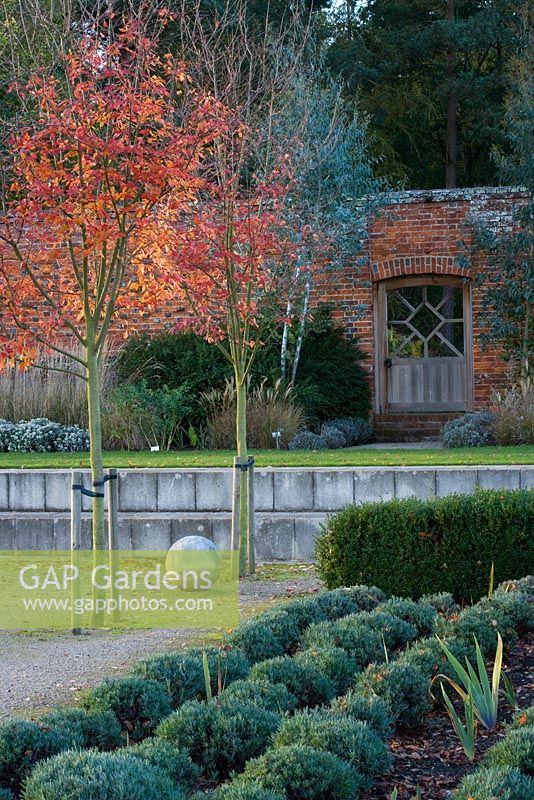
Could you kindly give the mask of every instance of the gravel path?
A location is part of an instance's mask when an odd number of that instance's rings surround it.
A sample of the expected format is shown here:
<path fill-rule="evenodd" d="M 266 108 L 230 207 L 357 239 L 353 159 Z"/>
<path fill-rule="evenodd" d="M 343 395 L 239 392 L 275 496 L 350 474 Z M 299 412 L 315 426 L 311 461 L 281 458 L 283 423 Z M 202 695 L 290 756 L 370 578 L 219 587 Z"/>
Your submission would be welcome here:
<path fill-rule="evenodd" d="M 196 631 L 177 629 L 127 632 L 126 633 L 101 631 L 75 637 L 68 633 L 25 633 L 0 630 L 0 718 L 17 713 L 29 716 L 33 710 L 46 709 L 57 704 L 74 703 L 79 692 L 99 683 L 103 678 L 124 673 L 132 663 L 145 655 L 184 647 L 199 635 Z M 321 586 L 309 569 L 304 568 L 302 572 L 283 580 L 272 580 L 260 575 L 260 579 L 245 579 L 241 585 L 241 612 L 248 616 L 253 610 L 292 594 L 313 591 Z"/>

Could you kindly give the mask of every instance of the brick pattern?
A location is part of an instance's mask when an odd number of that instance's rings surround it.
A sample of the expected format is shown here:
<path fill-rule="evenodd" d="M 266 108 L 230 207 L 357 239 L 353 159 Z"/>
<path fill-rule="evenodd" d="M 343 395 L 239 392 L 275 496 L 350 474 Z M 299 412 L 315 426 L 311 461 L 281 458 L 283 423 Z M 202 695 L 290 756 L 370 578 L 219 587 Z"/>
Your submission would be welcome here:
<path fill-rule="evenodd" d="M 376 414 L 374 420 L 374 428 L 376 437 L 379 441 L 390 442 L 407 442 L 438 438 L 442 427 L 445 423 L 458 417 L 460 413 L 434 413 L 430 414 L 414 413 Z"/>
<path fill-rule="evenodd" d="M 442 256 L 428 255 L 426 256 L 408 256 L 386 260 L 382 262 L 371 264 L 371 277 L 374 282 L 395 277 L 401 277 L 415 275 L 434 274 L 470 278 L 470 270 L 457 264 L 454 256 Z"/>
<path fill-rule="evenodd" d="M 459 256 L 468 254 L 472 239 L 473 223 L 478 220 L 496 231 L 509 231 L 515 208 L 526 203 L 527 195 L 516 189 L 486 189 L 417 191 L 392 194 L 369 222 L 369 233 L 365 249 L 365 263 L 363 267 L 346 269 L 317 284 L 314 301 L 327 301 L 336 304 L 335 318 L 344 326 L 348 336 L 357 336 L 361 347 L 368 357 L 365 364 L 374 398 L 375 384 L 374 351 L 373 287 L 383 279 L 414 275 L 443 275 L 460 277 L 470 281 L 475 274 L 484 271 L 484 259 L 478 254 L 469 268 L 458 264 Z M 506 366 L 499 357 L 498 348 L 483 350 L 480 343 L 483 330 L 478 320 L 481 309 L 481 291 L 473 285 L 473 316 L 474 408 L 485 408 L 490 401 L 492 389 L 505 386 L 507 382 Z M 413 421 L 418 415 L 409 415 Z M 420 433 L 426 433 L 423 425 Z"/>

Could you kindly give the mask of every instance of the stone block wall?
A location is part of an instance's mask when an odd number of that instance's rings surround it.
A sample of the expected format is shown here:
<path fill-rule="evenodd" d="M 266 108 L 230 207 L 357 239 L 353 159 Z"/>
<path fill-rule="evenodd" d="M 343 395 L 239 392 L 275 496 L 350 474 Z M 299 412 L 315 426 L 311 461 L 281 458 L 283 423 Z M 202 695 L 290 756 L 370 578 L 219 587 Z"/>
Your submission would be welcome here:
<path fill-rule="evenodd" d="M 313 561 L 315 540 L 328 516 L 350 504 L 410 497 L 426 498 L 474 491 L 476 487 L 502 489 L 534 488 L 534 466 L 519 467 L 441 467 L 387 468 L 383 467 L 305 468 L 273 468 L 257 469 L 255 474 L 256 518 L 256 550 L 258 561 Z M 202 535 L 211 539 L 222 549 L 230 547 L 232 471 L 228 469 L 167 470 L 119 470 L 119 516 L 118 549 L 167 549 L 176 540 L 188 535 Z M 0 550 L 25 549 L 70 549 L 70 474 L 65 470 L 0 471 Z M 82 533 L 82 546 L 89 549 L 91 541 L 89 506 L 85 498 Z M 85 483 L 89 486 L 89 474 L 85 473 Z"/>

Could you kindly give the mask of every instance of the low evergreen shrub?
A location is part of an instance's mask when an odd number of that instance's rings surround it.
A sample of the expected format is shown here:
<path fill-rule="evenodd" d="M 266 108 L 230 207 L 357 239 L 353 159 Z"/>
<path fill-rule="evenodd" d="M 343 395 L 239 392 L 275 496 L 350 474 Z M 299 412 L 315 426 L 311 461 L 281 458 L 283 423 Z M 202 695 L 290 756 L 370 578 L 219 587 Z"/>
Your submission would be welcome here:
<path fill-rule="evenodd" d="M 276 684 L 281 682 L 297 699 L 298 707 L 313 707 L 330 702 L 335 694 L 335 689 L 331 680 L 316 668 L 308 664 L 303 664 L 288 656 L 284 656 L 263 661 L 254 665 L 250 673 L 250 679 L 258 681 L 268 681 Z"/>
<path fill-rule="evenodd" d="M 175 788 L 166 774 L 140 759 L 120 753 L 102 753 L 92 750 L 87 751 L 70 751 L 63 753 L 37 765 L 27 781 L 24 791 L 24 800 L 182 800 L 182 793 Z"/>
<path fill-rule="evenodd" d="M 89 712 L 81 708 L 59 708 L 42 717 L 42 723 L 56 731 L 60 734 L 75 741 L 77 746 L 83 749 L 95 748 L 102 751 L 112 750 L 122 745 L 121 726 L 112 711 L 101 711 Z"/>
<path fill-rule="evenodd" d="M 246 761 L 262 752 L 279 724 L 279 716 L 252 703 L 234 699 L 219 705 L 213 700 L 207 703 L 192 701 L 186 703 L 160 724 L 156 732 L 158 737 L 173 744 L 176 748 L 186 751 L 194 763 L 198 765 L 204 774 L 211 779 L 223 780 L 234 770 L 241 770 Z"/>
<path fill-rule="evenodd" d="M 437 639 L 429 637 L 418 640 L 412 643 L 398 658 L 398 663 L 408 664 L 418 669 L 429 681 L 440 673 L 449 674 L 451 668 L 447 659 Z M 460 656 L 461 663 L 464 664 L 464 660 L 454 646 L 454 640 L 451 641 L 447 640 L 446 644 L 453 652 L 456 657 Z"/>
<path fill-rule="evenodd" d="M 377 696 L 383 698 L 397 728 L 408 729 L 421 725 L 424 714 L 430 709 L 429 694 L 429 685 L 428 681 L 419 670 L 408 664 L 393 662 L 392 664 L 372 665 L 355 678 L 355 692 L 368 697 Z"/>
<path fill-rule="evenodd" d="M 365 611 L 372 611 L 381 603 L 385 602 L 387 598 L 386 594 L 382 590 L 375 586 L 358 585 L 338 590 L 332 590 L 330 594 L 341 591 L 345 595 L 349 597 L 356 607 L 354 610 Z"/>
<path fill-rule="evenodd" d="M 265 630 L 269 631 L 283 647 L 284 653 L 291 652 L 298 644 L 300 636 L 300 631 L 294 618 L 283 609 L 268 611 L 261 614 L 256 618 Z"/>
<path fill-rule="evenodd" d="M 325 441 L 327 449 L 339 449 L 344 448 L 347 444 L 347 440 L 343 432 L 336 426 L 330 422 L 326 422 L 322 424 L 320 431 L 320 435 Z"/>
<path fill-rule="evenodd" d="M 514 715 L 512 722 L 510 726 L 511 729 L 519 729 L 523 727 L 530 726 L 534 726 L 534 705 L 528 708 L 518 710 Z"/>
<path fill-rule="evenodd" d="M 232 782 L 232 783 L 222 785 L 215 789 L 209 796 L 208 800 L 285 800 L 285 795 L 278 794 L 268 789 L 263 788 L 261 785 L 253 782 L 241 783 Z M 198 800 L 202 800 L 199 795 Z M 191 799 L 196 800 L 196 798 Z"/>
<path fill-rule="evenodd" d="M 415 639 L 417 636 L 417 629 L 414 625 L 391 612 L 381 611 L 382 605 L 378 609 L 371 612 L 363 612 L 353 617 L 358 625 L 364 625 L 379 635 L 383 643 L 388 650 L 393 650 L 404 646 Z M 352 617 L 346 617 L 347 623 Z M 344 624 L 345 620 L 340 621 Z"/>
<path fill-rule="evenodd" d="M 346 441 L 346 446 L 350 447 L 360 445 L 367 441 L 371 438 L 373 432 L 371 424 L 365 419 L 358 417 L 341 417 L 331 420 L 330 424 L 342 432 Z"/>
<path fill-rule="evenodd" d="M 443 443 L 443 447 L 482 447 L 495 443 L 495 437 L 493 431 L 493 414 L 486 411 L 476 411 L 445 423 L 441 431 L 441 440 Z"/>
<path fill-rule="evenodd" d="M 204 672 L 203 653 L 207 655 L 212 694 L 216 694 L 220 686 L 225 687 L 234 681 L 246 677 L 250 668 L 249 662 L 242 651 L 229 647 L 211 647 L 203 650 L 193 648 L 177 653 L 167 653 L 146 658 L 136 663 L 132 670 L 132 674 L 139 678 L 158 681 L 166 688 L 170 696 L 173 708 L 177 708 L 185 702 L 192 699 L 206 699 L 206 688 Z"/>
<path fill-rule="evenodd" d="M 322 621 L 333 620 L 361 611 L 370 611 L 386 600 L 385 594 L 376 587 L 360 586 L 355 586 L 348 588 L 343 588 L 330 591 L 323 591 L 312 597 L 298 598 L 288 602 L 284 605 L 283 610 L 295 620 L 301 632 L 311 625 Z"/>
<path fill-rule="evenodd" d="M 297 698 L 281 683 L 271 683 L 267 681 L 239 680 L 234 682 L 223 691 L 218 697 L 218 701 L 221 705 L 238 700 L 242 702 L 257 704 L 269 711 L 279 714 L 294 710 L 297 706 Z"/>
<path fill-rule="evenodd" d="M 534 776 L 534 725 L 525 725 L 518 729 L 510 731 L 505 738 L 496 744 L 486 752 L 484 759 L 484 764 L 489 767 L 508 766 L 517 768 L 527 775 Z"/>
<path fill-rule="evenodd" d="M 304 633 L 303 640 L 305 648 L 314 650 L 323 647 L 339 647 L 350 653 L 355 660 L 358 669 L 362 669 L 370 663 L 383 660 L 384 656 L 384 645 L 379 633 L 364 623 L 359 622 L 359 614 L 355 614 L 343 618 L 335 622 L 318 623 L 309 627 Z"/>
<path fill-rule="evenodd" d="M 214 702 L 205 703 L 192 700 L 185 703 L 176 711 L 161 722 L 155 732 L 156 737 L 171 743 L 175 748 L 187 752 L 193 762 L 203 769 L 207 763 L 209 769 L 215 771 L 213 746 L 211 740 L 211 734 L 218 722 L 218 709 Z"/>
<path fill-rule="evenodd" d="M 454 420 L 447 422 L 443 427 L 441 431 L 442 444 L 446 448 L 469 447 L 479 447 L 493 444 L 495 440 L 493 432 L 493 414 L 486 412 L 475 412 L 468 413 Z"/>
<path fill-rule="evenodd" d="M 238 648 L 242 650 L 251 664 L 275 657 L 284 655 L 284 648 L 282 644 L 271 631 L 263 628 L 256 618 L 252 618 L 240 624 L 239 627 L 226 636 L 225 641 L 229 646 Z"/>
<path fill-rule="evenodd" d="M 507 580 L 502 582 L 495 591 L 494 596 L 502 594 L 513 594 L 520 593 L 532 598 L 534 597 L 534 575 L 528 575 L 523 578 L 516 580 Z"/>
<path fill-rule="evenodd" d="M 76 745 L 76 740 L 39 724 L 21 719 L 14 718 L 0 722 L 0 787 L 18 794 L 22 783 L 37 762 L 47 758 Z"/>
<path fill-rule="evenodd" d="M 534 570 L 534 550 L 531 546 L 531 532 L 534 527 L 534 490 L 508 491 L 481 491 L 469 495 L 455 495 L 427 500 L 412 499 L 350 506 L 330 518 L 317 542 L 318 571 L 328 588 L 364 583 L 374 583 L 389 594 L 417 599 L 426 594 L 438 592 L 449 592 L 458 600 L 473 601 L 486 594 L 492 562 L 497 580 L 512 578 L 519 562 L 529 572 Z"/>
<path fill-rule="evenodd" d="M 295 655 L 294 660 L 299 664 L 312 666 L 330 679 L 334 686 L 336 695 L 343 694 L 351 684 L 355 674 L 358 670 L 358 666 L 353 655 L 338 647 L 322 647 L 324 648 L 309 649 Z"/>
<path fill-rule="evenodd" d="M 364 778 L 364 787 L 369 788 L 373 783 L 375 777 L 388 770 L 391 765 L 391 757 L 388 749 L 376 731 L 366 723 L 348 716 L 336 714 L 329 710 L 303 710 L 284 720 L 273 740 L 274 747 L 285 747 L 293 745 L 311 747 L 315 749 L 329 751 L 354 767 Z"/>
<path fill-rule="evenodd" d="M 419 603 L 405 598 L 393 597 L 378 607 L 377 611 L 388 613 L 403 620 L 416 628 L 419 635 L 422 636 L 428 635 L 434 632 L 435 628 L 437 613 L 433 606 L 420 601 Z"/>
<path fill-rule="evenodd" d="M 23 420 L 17 423 L 0 420 L 0 451 L 7 452 L 79 452 L 89 450 L 89 432 L 77 426 L 68 426 L 43 418 L 36 418 L 28 421 Z"/>
<path fill-rule="evenodd" d="M 463 610 L 455 621 L 450 623 L 447 629 L 448 633 L 458 641 L 462 641 L 472 646 L 475 636 L 484 655 L 488 657 L 494 655 L 497 645 L 497 631 L 501 634 L 504 643 L 510 647 L 516 641 L 518 637 L 511 618 L 508 614 L 502 612 L 489 601 L 485 603 L 479 603 Z"/>
<path fill-rule="evenodd" d="M 310 625 L 318 622 L 325 621 L 327 617 L 321 606 L 317 601 L 317 597 L 311 597 L 297 598 L 284 604 L 283 609 L 296 623 L 301 632 Z"/>
<path fill-rule="evenodd" d="M 375 696 L 367 697 L 360 693 L 350 689 L 348 692 L 332 701 L 332 707 L 335 712 L 345 714 L 355 720 L 359 720 L 368 724 L 383 739 L 391 738 L 393 725 L 392 718 L 386 703 L 382 698 Z"/>
<path fill-rule="evenodd" d="M 264 755 L 250 761 L 246 765 L 242 779 L 244 783 L 251 780 L 289 800 L 354 800 L 365 781 L 361 775 L 351 766 L 328 751 L 315 750 L 310 747 L 290 746 L 270 749 Z"/>
<path fill-rule="evenodd" d="M 219 685 L 224 689 L 235 681 L 246 678 L 250 670 L 250 663 L 244 652 L 239 649 L 226 646 L 219 647 L 210 647 L 202 649 L 196 649 L 189 651 L 197 656 L 202 663 L 204 652 L 207 657 L 210 675 L 212 694 L 218 693 Z"/>
<path fill-rule="evenodd" d="M 496 767 L 492 768 L 483 768 L 470 773 L 463 778 L 458 788 L 453 794 L 453 800 L 495 800 L 531 800 L 534 795 L 534 780 L 523 774 L 517 769 L 510 767 Z"/>
<path fill-rule="evenodd" d="M 132 667 L 132 675 L 143 680 L 156 681 L 164 686 L 170 697 L 173 708 L 177 708 L 185 702 L 189 700 L 205 696 L 205 683 L 202 659 L 188 651 L 150 656 L 139 661 Z"/>
<path fill-rule="evenodd" d="M 15 797 L 12 792 L 8 789 L 7 789 L 0 787 L 0 800 L 15 800 Z"/>
<path fill-rule="evenodd" d="M 311 451 L 324 450 L 328 449 L 327 440 L 319 434 L 306 430 L 302 430 L 295 435 L 288 444 L 288 449 L 291 450 L 312 450 Z"/>
<path fill-rule="evenodd" d="M 193 789 L 200 776 L 200 768 L 195 765 L 186 751 L 178 749 L 172 744 L 157 737 L 150 737 L 139 743 L 124 749 L 122 753 L 132 757 L 140 759 L 156 768 L 167 775 L 173 783 L 177 785 L 185 791 Z"/>
<path fill-rule="evenodd" d="M 81 704 L 84 709 L 91 712 L 109 711 L 113 713 L 119 722 L 127 738 L 133 741 L 137 741 L 149 735 L 161 720 L 170 714 L 172 710 L 168 693 L 162 685 L 156 681 L 132 677 L 107 679 L 101 684 L 87 693 Z"/>
<path fill-rule="evenodd" d="M 318 593 L 315 597 L 315 601 L 327 620 L 333 621 L 359 611 L 360 607 L 349 591 L 343 588 L 327 591 L 323 591 Z"/>
<path fill-rule="evenodd" d="M 458 606 L 455 601 L 453 595 L 449 592 L 439 592 L 437 593 L 424 595 L 420 600 L 423 604 L 432 606 L 438 614 L 453 614 L 458 610 Z"/>
<path fill-rule="evenodd" d="M 529 600 L 528 596 L 520 592 L 514 593 L 497 593 L 496 591 L 491 599 L 483 598 L 476 604 L 481 613 L 487 611 L 495 617 L 500 624 L 509 628 L 513 628 L 518 633 L 524 633 L 534 629 L 534 605 Z"/>
<path fill-rule="evenodd" d="M 247 659 L 252 663 L 282 655 L 289 652 L 296 647 L 300 637 L 300 631 L 296 619 L 284 610 L 276 610 L 260 614 L 244 622 L 227 637 L 228 644 L 243 651 Z"/>
<path fill-rule="evenodd" d="M 399 657 L 396 663 L 409 665 L 417 669 L 425 678 L 429 682 L 431 702 L 437 705 L 443 704 L 443 695 L 440 687 L 442 683 L 447 691 L 450 686 L 443 675 L 457 681 L 457 674 L 442 650 L 437 639 L 429 637 L 416 641 L 405 650 Z M 448 648 L 465 668 L 467 659 L 474 665 L 476 661 L 474 639 L 471 643 L 451 638 L 445 641 Z"/>

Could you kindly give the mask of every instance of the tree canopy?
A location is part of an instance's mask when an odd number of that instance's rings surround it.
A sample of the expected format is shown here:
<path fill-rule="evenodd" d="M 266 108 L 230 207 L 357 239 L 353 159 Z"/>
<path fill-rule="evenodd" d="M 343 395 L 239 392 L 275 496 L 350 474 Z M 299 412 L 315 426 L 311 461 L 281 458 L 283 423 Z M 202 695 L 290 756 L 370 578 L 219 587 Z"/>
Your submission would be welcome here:
<path fill-rule="evenodd" d="M 500 178 L 491 157 L 492 147 L 504 142 L 501 127 L 505 108 L 504 101 L 508 83 L 507 68 L 515 51 L 517 42 L 513 23 L 517 8 L 517 0 L 448 0 L 389 0 L 368 0 L 362 3 L 349 0 L 338 4 L 322 35 L 329 38 L 328 62 L 332 72 L 345 80 L 347 97 L 359 99 L 362 109 L 369 114 L 375 153 L 382 158 L 381 172 L 394 182 L 404 183 L 408 188 L 436 188 L 445 184 L 447 136 L 447 101 L 452 93 L 456 101 L 458 152 L 457 184 L 462 186 L 493 185 Z M 447 5 L 453 17 L 447 18 Z"/>

